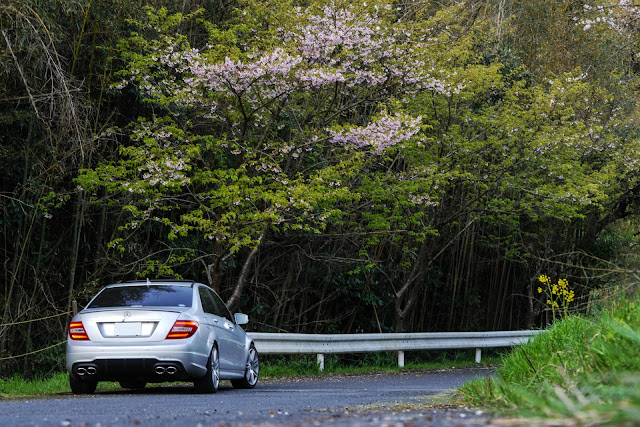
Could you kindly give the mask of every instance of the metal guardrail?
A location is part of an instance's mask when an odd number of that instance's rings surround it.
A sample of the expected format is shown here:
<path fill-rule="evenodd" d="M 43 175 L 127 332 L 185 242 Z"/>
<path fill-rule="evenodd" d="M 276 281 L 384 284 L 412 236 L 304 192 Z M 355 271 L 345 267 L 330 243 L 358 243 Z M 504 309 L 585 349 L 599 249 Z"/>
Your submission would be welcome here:
<path fill-rule="evenodd" d="M 404 366 L 404 352 L 414 350 L 476 349 L 475 361 L 479 364 L 481 360 L 481 350 L 485 348 L 508 347 L 524 343 L 543 331 L 539 330 L 523 330 L 519 331 L 472 332 L 412 333 L 352 334 L 303 334 L 281 333 L 249 333 L 259 353 L 266 354 L 316 354 L 320 370 L 324 369 L 324 354 L 394 351 L 398 351 L 398 366 Z"/>

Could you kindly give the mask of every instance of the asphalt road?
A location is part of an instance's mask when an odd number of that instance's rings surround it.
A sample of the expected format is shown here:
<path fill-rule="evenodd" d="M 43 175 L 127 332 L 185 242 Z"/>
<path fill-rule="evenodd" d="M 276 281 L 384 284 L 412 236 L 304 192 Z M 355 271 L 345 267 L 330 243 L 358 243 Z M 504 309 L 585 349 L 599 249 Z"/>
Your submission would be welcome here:
<path fill-rule="evenodd" d="M 189 385 L 167 386 L 149 386 L 143 390 L 132 392 L 127 390 L 96 393 L 88 396 L 60 395 L 37 399 L 0 401 L 0 426 L 154 426 L 190 426 L 258 424 L 267 425 L 319 425 L 323 424 L 344 425 L 436 425 L 485 424 L 488 420 L 477 412 L 443 409 L 424 409 L 421 404 L 444 392 L 454 390 L 469 379 L 488 375 L 488 370 L 479 368 L 385 374 L 378 374 L 262 381 L 252 390 L 235 390 L 227 382 L 223 382 L 217 394 L 209 395 L 196 394 Z"/>

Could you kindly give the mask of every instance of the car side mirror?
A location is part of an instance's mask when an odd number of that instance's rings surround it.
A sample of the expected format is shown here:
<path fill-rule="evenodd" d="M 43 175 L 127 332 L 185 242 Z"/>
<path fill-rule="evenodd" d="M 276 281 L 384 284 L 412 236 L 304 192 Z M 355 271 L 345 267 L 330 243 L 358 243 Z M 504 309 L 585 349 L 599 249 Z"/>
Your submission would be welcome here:
<path fill-rule="evenodd" d="M 248 315 L 241 313 L 235 313 L 234 316 L 236 324 L 241 325 L 249 324 L 248 323 L 249 320 Z"/>

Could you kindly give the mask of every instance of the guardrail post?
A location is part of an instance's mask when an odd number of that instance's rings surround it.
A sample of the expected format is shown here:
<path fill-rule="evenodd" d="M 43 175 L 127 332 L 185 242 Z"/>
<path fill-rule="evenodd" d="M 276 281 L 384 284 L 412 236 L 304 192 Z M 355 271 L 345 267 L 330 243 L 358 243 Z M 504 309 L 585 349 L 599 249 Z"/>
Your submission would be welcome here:
<path fill-rule="evenodd" d="M 321 373 L 324 369 L 324 354 L 317 354 L 317 363 L 320 371 Z"/>
<path fill-rule="evenodd" d="M 398 367 L 404 367 L 405 363 L 404 358 L 404 351 L 398 351 L 398 356 L 397 354 L 398 360 Z"/>
<path fill-rule="evenodd" d="M 476 348 L 475 361 L 476 363 L 480 363 L 481 361 L 481 350 L 480 348 Z"/>

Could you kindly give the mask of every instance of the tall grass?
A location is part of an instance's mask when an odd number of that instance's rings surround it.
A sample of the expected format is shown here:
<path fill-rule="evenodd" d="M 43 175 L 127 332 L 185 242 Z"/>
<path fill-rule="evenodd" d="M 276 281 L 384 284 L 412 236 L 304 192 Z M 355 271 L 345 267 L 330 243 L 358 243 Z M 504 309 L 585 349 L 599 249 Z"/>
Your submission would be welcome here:
<path fill-rule="evenodd" d="M 536 337 L 534 341 L 517 348 L 504 359 L 495 376 L 467 383 L 459 393 L 466 404 L 492 407 L 501 412 L 533 417 L 569 418 L 582 423 L 632 423 L 640 421 L 640 299 L 620 301 L 595 317 L 571 316 L 557 322 L 548 331 Z"/>

